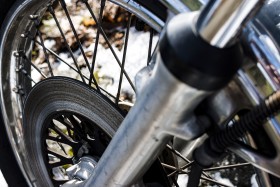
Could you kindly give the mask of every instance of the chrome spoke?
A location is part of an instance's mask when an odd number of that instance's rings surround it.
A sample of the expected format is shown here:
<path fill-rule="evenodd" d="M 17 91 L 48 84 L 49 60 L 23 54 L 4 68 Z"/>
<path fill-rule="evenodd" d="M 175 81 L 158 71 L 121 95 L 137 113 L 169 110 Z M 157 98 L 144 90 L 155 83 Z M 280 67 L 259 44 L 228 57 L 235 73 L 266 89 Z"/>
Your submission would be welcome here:
<path fill-rule="evenodd" d="M 165 167 L 169 167 L 170 168 L 168 169 L 173 169 L 174 171 L 169 174 L 168 173 L 168 177 L 170 177 L 174 176 L 174 175 L 179 173 L 184 174 L 188 174 L 190 173 L 183 170 L 191 166 L 193 162 L 194 161 L 191 161 L 186 158 L 180 153 L 171 146 L 167 144 L 167 148 L 171 151 L 176 155 L 181 158 L 186 162 L 188 163 L 180 168 L 172 167 L 170 167 L 167 165 L 163 163 L 161 164 Z M 205 172 L 206 171 L 205 169 L 202 173 L 202 175 L 204 175 L 204 177 L 202 176 L 201 178 L 205 178 L 211 180 L 211 181 L 215 181 L 210 175 Z"/>
<path fill-rule="evenodd" d="M 179 173 L 179 171 L 183 170 L 191 166 L 192 165 L 193 161 L 189 163 L 182 167 L 178 169 L 177 169 L 169 174 L 168 173 L 168 177 L 170 177 L 178 173 Z"/>
<path fill-rule="evenodd" d="M 239 163 L 241 164 L 236 164 L 223 166 L 215 167 L 204 169 L 204 171 L 212 171 L 226 169 L 237 168 L 238 167 L 249 166 L 252 164 L 248 163 Z"/>
<path fill-rule="evenodd" d="M 232 187 L 228 185 L 227 185 L 213 179 L 207 177 L 201 176 L 201 180 L 202 179 L 215 184 L 221 186 L 228 187 Z"/>
<path fill-rule="evenodd" d="M 162 166 L 169 169 L 176 171 L 177 173 L 188 174 L 190 173 L 188 172 L 187 172 L 181 169 L 179 169 L 173 166 L 167 164 L 161 163 Z M 170 175 L 167 176 L 170 177 Z"/>
<path fill-rule="evenodd" d="M 171 146 L 167 144 L 166 147 L 172 152 L 179 157 L 185 161 L 185 162 L 190 163 L 191 161 L 183 156 L 181 153 L 176 150 Z"/>

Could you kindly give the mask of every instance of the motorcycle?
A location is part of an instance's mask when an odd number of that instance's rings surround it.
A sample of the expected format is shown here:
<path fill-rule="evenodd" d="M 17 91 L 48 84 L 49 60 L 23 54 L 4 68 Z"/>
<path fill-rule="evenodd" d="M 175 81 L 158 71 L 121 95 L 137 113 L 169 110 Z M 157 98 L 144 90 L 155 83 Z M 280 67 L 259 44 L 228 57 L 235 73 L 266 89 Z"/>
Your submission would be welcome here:
<path fill-rule="evenodd" d="M 1 28 L 0 41 L 1 125 L 0 135 L 1 141 L 0 167 L 7 181 L 10 186 L 148 186 L 204 186 L 212 184 L 220 186 L 244 185 L 248 187 L 253 179 L 258 186 L 278 186 L 280 174 L 279 165 L 279 118 L 277 114 L 280 102 L 279 80 L 279 11 L 280 1 L 276 0 L 211 0 L 207 1 L 151 0 L 52 0 L 48 1 L 32 0 L 10 1 L 1 0 L 0 19 Z M 136 32 L 147 36 L 146 44 L 130 51 L 130 43 L 138 37 L 131 38 Z M 233 183 L 224 182 L 220 175 L 227 175 Z M 136 54 L 144 52 L 140 58 L 136 58 Z M 134 52 L 131 59 L 128 54 Z"/>

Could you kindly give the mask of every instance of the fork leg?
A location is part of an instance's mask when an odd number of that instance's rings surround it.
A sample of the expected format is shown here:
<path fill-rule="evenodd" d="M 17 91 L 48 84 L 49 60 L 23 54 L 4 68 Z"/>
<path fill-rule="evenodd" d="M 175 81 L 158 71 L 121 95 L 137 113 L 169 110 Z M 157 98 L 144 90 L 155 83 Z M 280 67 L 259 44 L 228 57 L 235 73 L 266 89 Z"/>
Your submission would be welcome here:
<path fill-rule="evenodd" d="M 134 106 L 126 117 L 103 155 L 99 161 L 91 177 L 82 185 L 87 187 L 92 186 L 100 187 L 107 186 L 131 186 L 135 181 L 139 180 L 165 146 L 168 141 L 175 135 L 188 140 L 192 139 L 198 136 L 206 129 L 201 125 L 197 125 L 197 121 L 193 114 L 194 109 L 203 99 L 211 93 L 225 86 L 232 77 L 239 67 L 241 54 L 238 44 L 232 47 L 224 50 L 213 47 L 204 41 L 193 32 L 192 26 L 196 13 L 192 14 L 183 14 L 176 17 L 168 24 L 160 42 L 159 48 L 156 60 L 156 65 L 150 78 L 145 86 L 141 91 Z M 190 20 L 183 24 L 181 20 Z"/>

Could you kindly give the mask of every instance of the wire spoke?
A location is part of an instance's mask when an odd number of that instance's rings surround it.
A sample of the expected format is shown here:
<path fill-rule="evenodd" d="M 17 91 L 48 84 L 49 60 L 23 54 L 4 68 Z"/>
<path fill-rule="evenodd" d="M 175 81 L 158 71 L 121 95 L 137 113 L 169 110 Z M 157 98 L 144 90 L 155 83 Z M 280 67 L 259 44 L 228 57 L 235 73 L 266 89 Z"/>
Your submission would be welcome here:
<path fill-rule="evenodd" d="M 21 69 L 20 67 L 20 72 L 23 74 L 31 81 L 35 84 L 37 83 L 32 79 L 32 78 L 23 67 Z"/>
<path fill-rule="evenodd" d="M 71 18 L 67 8 L 67 6 L 64 0 L 59 0 L 60 3 L 62 8 L 63 8 L 64 11 L 69 23 L 75 38 L 77 43 L 78 43 L 79 49 L 80 49 L 84 59 L 89 70 L 90 70 L 90 66 L 86 56 L 83 49 L 82 45 L 80 41 L 77 33 Z"/>
<path fill-rule="evenodd" d="M 74 132 L 79 136 L 81 137 L 79 138 L 85 138 L 86 140 L 86 134 L 82 129 L 81 124 L 73 117 L 75 116 L 70 115 L 66 117 L 68 118 L 67 119 L 70 121 L 74 128 Z"/>
<path fill-rule="evenodd" d="M 173 166 L 167 164 L 161 163 L 162 166 L 169 169 L 176 171 L 178 174 L 179 172 L 185 174 L 189 174 L 189 172 L 187 172 L 181 169 L 179 169 Z M 167 176 L 170 177 L 170 175 Z"/>
<path fill-rule="evenodd" d="M 53 51 L 50 49 L 46 48 L 47 51 L 53 55 L 58 59 L 65 64 L 70 68 L 77 73 L 79 73 L 74 67 L 69 64 L 63 59 L 59 56 Z M 101 87 L 99 87 L 100 90 L 104 92 L 113 99 L 116 100 L 116 97 L 114 96 L 110 93 Z M 82 74 L 83 78 L 88 81 L 89 81 L 89 78 Z M 35 41 L 38 45 L 42 45 L 39 41 Z M 33 82 L 35 83 L 34 80 Z"/>
<path fill-rule="evenodd" d="M 57 142 L 63 143 L 71 146 L 72 142 L 71 141 L 64 138 L 61 138 L 61 136 L 55 137 L 51 136 L 47 136 L 47 138 L 46 139 Z"/>
<path fill-rule="evenodd" d="M 76 72 L 76 73 L 80 74 L 80 72 L 68 63 L 57 54 L 53 51 L 50 49 L 46 47 L 46 50 L 53 55 L 59 60 L 65 64 L 70 68 Z M 42 45 L 39 41 L 35 41 L 37 44 L 41 46 Z M 81 75 L 83 78 L 87 78 L 88 79 L 86 76 L 81 73 Z"/>
<path fill-rule="evenodd" d="M 68 164 L 73 164 L 73 161 L 71 160 L 64 160 L 62 161 L 61 161 L 53 163 L 49 163 L 49 165 L 53 168 L 61 166 Z"/>
<path fill-rule="evenodd" d="M 83 47 L 80 41 L 77 33 L 70 16 L 66 6 L 66 4 L 64 0 L 59 0 L 60 3 L 64 11 L 69 22 L 73 33 L 79 46 L 79 48 L 85 61 L 89 71 L 91 70 L 89 69 L 91 69 L 87 58 L 83 49 Z M 96 86 L 97 90 L 99 90 L 100 91 L 96 80 L 93 75 L 93 77 L 92 77 Z"/>
<path fill-rule="evenodd" d="M 66 162 L 71 162 L 72 161 L 71 158 L 68 158 L 51 150 L 49 149 L 47 149 L 48 154 L 50 154 L 60 159 L 61 161 Z"/>
<path fill-rule="evenodd" d="M 97 54 L 98 44 L 99 44 L 100 30 L 98 26 L 97 33 L 95 43 L 93 55 L 92 62 L 92 64 L 90 72 L 89 86 L 91 86 L 93 75 L 94 77 L 94 73 L 95 63 Z M 105 6 L 105 0 L 101 0 L 101 7 L 99 17 L 99 21 L 100 25 L 102 25 L 102 21 L 103 13 Z"/>
<path fill-rule="evenodd" d="M 37 28 L 36 32 L 39 37 L 40 41 L 41 41 L 43 50 L 45 57 L 45 59 L 47 63 L 51 76 L 54 76 L 52 68 L 49 60 L 49 56 L 46 50 L 46 48 L 44 44 L 44 40 L 43 39 L 42 34 L 38 28 L 40 24 L 40 21 L 38 20 L 38 16 L 34 15 L 32 15 L 31 14 L 30 19 L 32 19 L 37 27 Z"/>
<path fill-rule="evenodd" d="M 215 184 L 221 186 L 228 187 L 232 187 L 228 185 L 227 185 L 213 179 L 207 177 L 201 176 L 201 180 L 202 179 Z"/>
<path fill-rule="evenodd" d="M 171 146 L 167 144 L 166 147 L 172 152 L 176 155 L 184 160 L 185 162 L 190 163 L 191 161 L 183 156 L 183 155 L 176 150 Z"/>
<path fill-rule="evenodd" d="M 22 53 L 23 57 L 23 58 L 27 63 L 28 61 L 28 65 L 29 64 L 40 73 L 43 77 L 43 78 L 47 78 L 47 77 L 37 66 L 33 64 L 31 60 L 27 57 L 25 53 Z"/>
<path fill-rule="evenodd" d="M 54 141 L 63 143 L 72 147 L 73 148 L 75 148 L 77 145 L 77 143 L 71 140 L 70 137 L 69 137 L 65 134 L 58 128 L 55 125 L 51 128 L 49 128 L 55 131 L 59 136 L 57 137 L 48 136 L 47 139 Z"/>
<path fill-rule="evenodd" d="M 240 167 L 252 165 L 249 163 L 239 163 L 241 164 L 225 165 L 227 166 L 214 167 L 206 169 L 203 170 L 205 171 L 212 171 L 224 169 L 227 169 Z"/>
<path fill-rule="evenodd" d="M 85 80 L 78 65 L 78 63 L 75 57 L 73 52 L 70 47 L 67 41 L 65 34 L 63 32 L 59 22 L 56 16 L 52 6 L 50 5 L 48 8 L 48 9 L 55 21 L 61 35 L 64 41 L 65 45 L 67 48 L 70 54 L 71 58 L 72 58 L 77 69 L 79 74 L 80 74 L 82 80 L 85 84 Z M 66 64 L 69 66 L 68 63 L 63 62 Z M 58 56 L 57 54 L 56 57 Z"/>
<path fill-rule="evenodd" d="M 24 65 L 22 64 L 25 64 L 20 62 L 20 58 L 21 58 L 23 54 L 22 53 L 24 52 L 17 52 L 15 53 L 14 54 L 16 58 L 16 63 L 17 65 L 16 72 L 20 72 L 21 73 L 27 78 L 34 83 L 36 83 L 24 68 Z"/>
<path fill-rule="evenodd" d="M 132 15 L 130 12 L 129 16 L 129 20 L 128 20 L 126 32 L 125 39 L 124 47 L 123 56 L 121 68 L 120 77 L 118 88 L 117 96 L 115 101 L 116 103 L 117 104 L 119 100 L 120 96 L 121 88 L 123 79 L 124 69 L 126 59 L 127 47 L 128 45 L 129 31 L 131 24 L 132 19 Z"/>
<path fill-rule="evenodd" d="M 177 169 L 169 174 L 168 173 L 168 177 L 170 177 L 178 173 L 182 170 L 183 170 L 191 166 L 193 162 L 191 162 L 182 167 L 178 169 Z"/>
<path fill-rule="evenodd" d="M 89 5 L 87 1 L 84 2 L 88 9 L 91 15 L 96 23 L 96 24 L 102 35 L 109 47 L 109 48 L 111 51 L 117 62 L 120 67 L 122 66 L 120 61 L 109 40 L 104 30 L 101 26 Z M 124 69 L 124 74 L 126 77 L 130 85 L 135 92 L 135 88 L 133 84 L 126 71 Z"/>
<path fill-rule="evenodd" d="M 186 158 L 180 153 L 171 146 L 167 144 L 167 148 L 175 154 L 181 158 L 186 162 L 187 162 L 187 164 L 181 168 L 179 169 L 176 168 L 176 170 L 169 174 L 168 173 L 168 177 L 170 177 L 174 175 L 179 172 L 181 172 L 181 170 L 183 170 L 190 166 L 192 166 L 190 165 L 194 162 L 192 161 L 191 161 Z M 212 178 L 212 177 L 203 171 L 202 174 L 203 175 L 207 178 L 211 180 L 215 180 L 213 179 Z"/>

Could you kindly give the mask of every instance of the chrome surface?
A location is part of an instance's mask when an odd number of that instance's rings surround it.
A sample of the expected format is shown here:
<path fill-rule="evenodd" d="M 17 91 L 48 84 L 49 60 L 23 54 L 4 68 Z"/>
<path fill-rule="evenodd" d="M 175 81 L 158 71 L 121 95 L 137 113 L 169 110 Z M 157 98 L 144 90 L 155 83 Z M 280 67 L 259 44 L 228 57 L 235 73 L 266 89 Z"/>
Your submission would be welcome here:
<path fill-rule="evenodd" d="M 145 86 L 152 74 L 155 66 L 156 56 L 155 54 L 151 60 L 149 65 L 143 68 L 136 74 L 135 79 L 135 81 L 136 93 L 138 97 Z"/>
<path fill-rule="evenodd" d="M 205 133 L 204 135 L 191 141 L 187 141 L 182 139 L 180 139 L 176 137 L 173 140 L 173 148 L 178 151 L 182 155 L 186 158 L 190 160 L 192 160 L 192 155 L 193 151 L 205 141 L 208 136 Z M 185 160 L 180 157 L 178 157 L 178 163 L 179 167 L 181 167 L 185 166 L 186 162 Z"/>
<path fill-rule="evenodd" d="M 274 91 L 279 90 L 279 69 L 280 63 L 279 56 L 279 52 L 277 44 L 273 39 L 269 33 L 261 32 L 260 29 L 260 25 L 251 23 L 247 27 L 244 32 L 244 41 L 247 48 L 253 55 L 257 60 L 256 64 L 252 64 L 250 61 L 243 69 L 238 72 L 237 81 L 241 88 L 246 94 L 249 98 L 253 104 L 258 104 L 261 100 L 269 95 Z M 255 166 L 267 172 L 280 177 L 280 169 L 279 171 L 280 163 L 280 147 L 279 143 L 280 139 L 280 125 L 279 121 L 276 117 L 270 119 L 268 123 L 264 125 L 264 129 L 270 138 L 276 150 L 276 155 L 273 157 L 268 157 L 260 154 L 250 149 L 236 145 L 230 149 L 240 156 L 247 161 L 251 163 Z"/>
<path fill-rule="evenodd" d="M 255 22 L 255 24 L 251 23 L 247 26 L 245 32 L 244 30 L 244 34 L 246 38 L 246 42 L 247 46 L 253 53 L 257 59 L 258 61 L 258 67 L 262 73 L 265 77 L 269 84 L 272 88 L 274 90 L 280 89 L 280 56 L 279 47 L 276 42 L 271 37 L 269 33 L 262 33 L 260 30 L 262 26 L 259 22 Z"/>
<path fill-rule="evenodd" d="M 218 0 L 216 1 L 209 1 L 202 11 L 197 21 L 196 27 L 197 31 L 201 37 L 212 45 L 217 47 L 222 48 L 228 45 L 237 35 L 241 29 L 241 25 L 245 23 L 252 15 L 254 16 L 256 12 L 261 6 L 264 0 L 233 0 L 235 1 L 227 0 Z"/>
<path fill-rule="evenodd" d="M 279 9 L 272 9 L 272 7 L 279 7 L 279 1 L 267 1 L 265 7 L 263 7 L 261 12 L 256 19 L 249 23 L 243 31 L 244 47 L 249 51 L 253 57 L 258 60 L 254 63 L 245 63 L 243 68 L 239 71 L 235 81 L 240 87 L 238 90 L 242 90 L 249 100 L 252 105 L 258 104 L 261 100 L 279 88 L 279 69 L 280 65 L 279 50 L 279 38 L 277 39 L 279 32 L 279 17 Z M 279 177 L 280 172 L 279 168 L 280 166 L 279 161 L 280 154 L 279 150 L 280 124 L 278 118 L 273 118 L 264 126 L 267 133 L 271 139 L 277 151 L 275 157 L 271 158 L 263 156 L 252 150 L 236 145 L 230 149 L 232 151 L 257 167 L 269 173 L 271 173 Z M 228 116 L 226 111 L 219 110 L 220 107 L 215 106 L 217 116 L 216 121 L 221 121 Z M 260 172 L 265 186 L 270 186 L 268 173 Z M 242 97 L 234 99 L 240 104 L 232 103 L 229 108 L 233 106 L 242 106 L 242 102 L 239 102 Z M 274 20 L 274 22 L 264 22 L 263 17 L 269 20 Z M 227 106 L 232 99 L 226 99 Z M 252 140 L 247 143 L 254 145 Z M 251 75 L 253 70 L 255 76 Z M 247 101 L 245 105 L 250 106 Z"/>
<path fill-rule="evenodd" d="M 21 43 L 20 36 L 21 32 L 25 30 L 30 25 L 28 24 L 29 20 L 24 20 L 24 16 L 28 17 L 31 13 L 35 12 L 34 1 L 28 0 L 23 3 L 14 9 L 13 15 L 5 22 L 6 26 L 5 30 L 2 30 L 2 38 L 0 46 L 0 67 L 2 72 L 0 77 L 1 95 L 1 104 L 2 114 L 8 136 L 10 142 L 20 168 L 23 172 L 23 174 L 26 179 L 27 183 L 31 186 L 33 186 L 36 179 L 34 178 L 30 169 L 28 161 L 25 154 L 25 147 L 23 139 L 24 135 L 22 129 L 22 110 L 23 109 L 19 108 L 21 101 L 19 95 L 12 90 L 17 87 L 18 74 L 15 71 L 18 65 L 17 58 L 13 53 L 18 50 L 18 46 L 22 45 Z M 37 2 L 39 7 L 43 5 L 43 2 Z M 26 24 L 18 24 L 23 21 Z"/>
<path fill-rule="evenodd" d="M 186 12 L 190 12 L 191 11 L 183 2 L 176 0 L 160 0 L 167 8 L 167 9 L 175 14 Z"/>
<path fill-rule="evenodd" d="M 210 1 L 208 0 L 199 0 L 201 3 L 202 4 L 204 5 L 208 3 Z"/>
<path fill-rule="evenodd" d="M 70 167 L 66 170 L 67 175 L 68 175 L 70 180 L 74 179 L 78 180 L 83 181 L 88 179 L 90 175 L 92 175 L 94 169 L 97 164 L 97 160 L 89 156 L 85 156 L 81 158 L 80 158 L 77 164 L 74 165 Z"/>
<path fill-rule="evenodd" d="M 194 120 L 190 116 L 195 106 L 209 93 L 192 88 L 180 82 L 172 76 L 162 63 L 158 55 L 156 66 L 154 71 L 150 78 L 149 82 L 141 92 L 141 96 L 136 102 L 134 106 L 124 120 L 96 167 L 92 176 L 85 182 L 84 186 L 128 186 L 139 179 L 146 170 L 153 162 L 158 154 L 165 146 L 171 137 L 170 132 L 174 135 L 181 130 L 180 135 L 185 132 L 184 137 L 188 139 L 194 138 L 200 133 L 195 123 L 189 122 L 190 125 L 186 127 L 180 121 L 185 122 Z M 115 159 L 111 159 L 113 154 Z"/>
<path fill-rule="evenodd" d="M 207 99 L 207 107 L 206 112 L 207 110 L 208 115 L 210 115 L 212 120 L 214 120 L 215 124 L 218 124 L 223 125 L 228 122 L 227 120 L 233 119 L 234 115 L 235 115 L 240 111 L 244 110 L 249 109 L 252 105 L 248 100 L 245 93 L 241 90 L 240 89 L 239 85 L 234 81 L 233 81 L 228 84 L 229 85 L 216 94 Z"/>
<path fill-rule="evenodd" d="M 159 33 L 164 25 L 164 21 L 160 19 L 153 13 L 149 10 L 142 6 L 138 3 L 132 0 L 108 0 L 114 3 L 123 7 L 131 12 L 143 20 L 146 20 L 144 21 Z"/>
<path fill-rule="evenodd" d="M 238 155 L 255 166 L 256 167 L 261 169 L 267 172 L 277 176 L 280 177 L 280 172 L 279 168 L 280 164 L 280 147 L 279 143 L 280 139 L 280 126 L 278 121 L 274 118 L 272 118 L 264 127 L 272 142 L 276 150 L 276 154 L 275 157 L 268 157 L 260 154 L 248 148 L 236 145 L 234 147 L 230 148 L 230 150 Z M 246 76 L 244 76 L 244 72 L 239 72 L 239 80 L 242 87 L 246 92 L 247 90 L 248 95 L 253 102 L 255 103 L 259 103 L 262 96 L 261 96 L 259 91 L 255 88 L 250 79 Z"/>
<path fill-rule="evenodd" d="M 19 78 L 15 70 L 17 69 L 18 64 L 18 60 L 14 53 L 21 49 L 30 52 L 32 51 L 32 44 L 25 41 L 20 36 L 25 32 L 33 28 L 33 25 L 29 19 L 29 15 L 31 15 L 35 12 L 39 14 L 44 13 L 45 9 L 42 7 L 46 7 L 48 1 L 36 0 L 27 0 L 15 7 L 11 15 L 2 26 L 2 38 L 0 45 L 0 62 L 1 74 L 0 78 L 1 94 L 1 109 L 9 140 L 11 142 L 13 151 L 26 179 L 30 186 L 35 186 L 36 179 L 33 177 L 32 172 L 29 167 L 29 162 L 26 157 L 24 141 L 23 140 L 24 134 L 22 130 L 22 112 L 20 95 L 13 91 L 17 86 Z M 164 23 L 164 22 L 156 17 L 153 13 L 132 0 L 129 1 L 125 0 L 110 0 L 113 2 L 132 12 L 143 20 L 147 20 L 150 26 L 154 28 L 155 30 L 160 31 Z"/>

